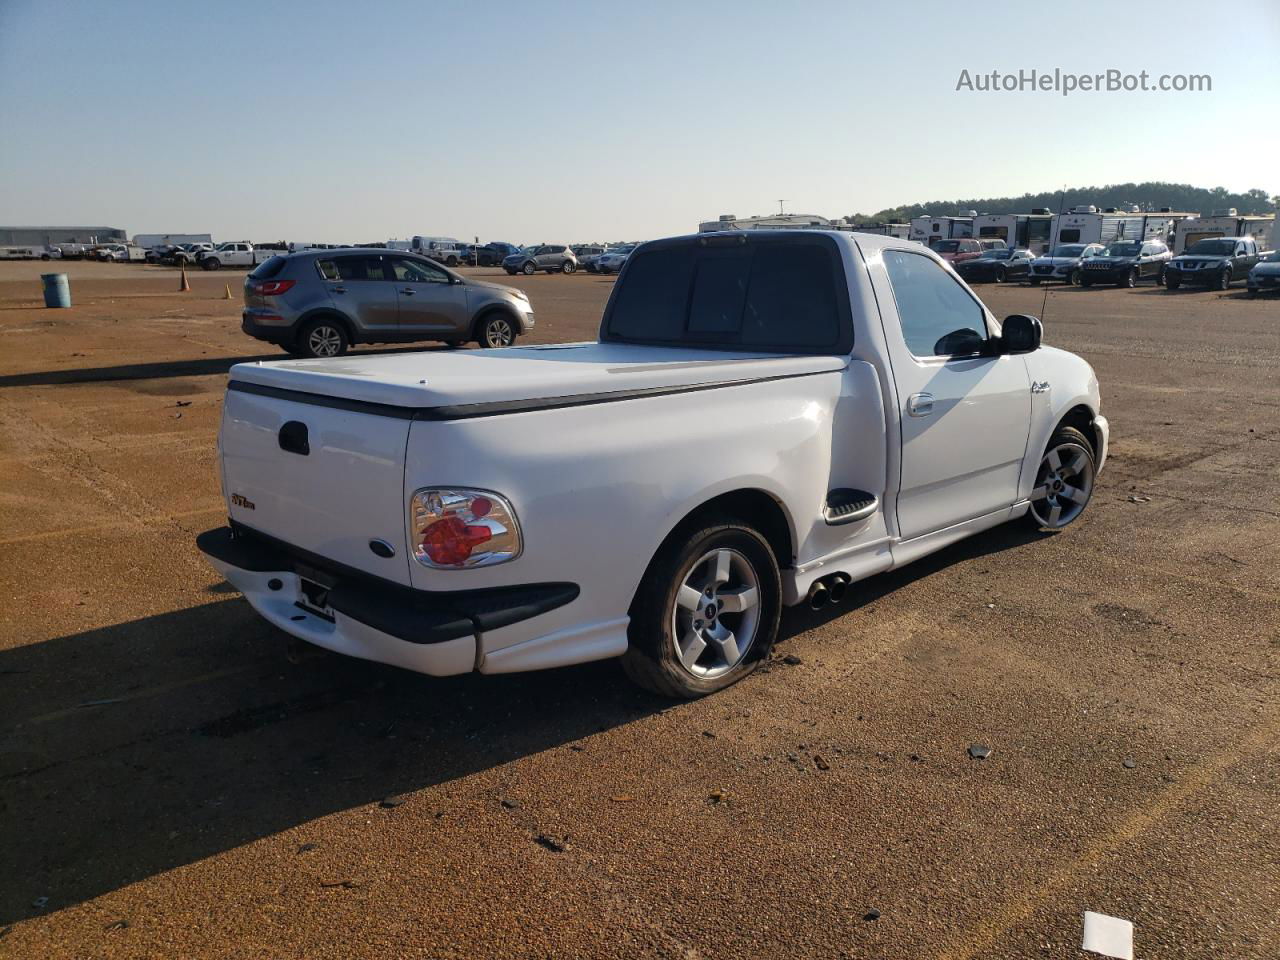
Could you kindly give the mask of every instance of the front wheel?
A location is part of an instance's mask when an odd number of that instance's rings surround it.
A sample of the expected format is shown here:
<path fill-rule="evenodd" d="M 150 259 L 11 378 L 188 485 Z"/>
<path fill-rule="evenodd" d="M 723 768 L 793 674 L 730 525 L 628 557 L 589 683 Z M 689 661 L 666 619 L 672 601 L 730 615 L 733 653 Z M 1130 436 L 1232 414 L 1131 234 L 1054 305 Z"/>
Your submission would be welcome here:
<path fill-rule="evenodd" d="M 1083 286 L 1083 274 L 1081 269 L 1075 269 L 1070 274 L 1069 279 L 1069 283 L 1074 286 Z"/>
<path fill-rule="evenodd" d="M 692 699 L 716 692 L 747 676 L 768 656 L 777 636 L 781 605 L 781 585 L 777 560 L 766 540 L 754 529 L 732 518 L 709 522 L 685 535 L 674 536 L 664 544 L 646 572 L 631 605 L 628 649 L 621 660 L 624 670 L 635 683 L 664 697 Z"/>
<path fill-rule="evenodd" d="M 536 264 L 532 261 L 528 261 L 523 264 L 522 271 L 526 276 L 531 276 L 535 274 L 537 270 Z"/>
<path fill-rule="evenodd" d="M 478 340 L 481 347 L 488 348 L 498 348 L 510 346 L 514 343 L 517 335 L 514 326 L 509 318 L 502 314 L 496 313 L 482 319 Z"/>
<path fill-rule="evenodd" d="M 1031 278 L 1029 282 L 1031 286 L 1039 286 L 1041 282 L 1039 279 Z"/>
<path fill-rule="evenodd" d="M 1006 282 L 1007 278 L 1007 274 L 1005 268 L 1001 267 L 995 271 L 994 282 L 998 284 L 1002 284 Z"/>
<path fill-rule="evenodd" d="M 1050 440 L 1037 472 L 1035 483 L 1030 498 L 1030 516 L 1037 527 L 1052 530 L 1062 529 L 1078 519 L 1090 501 L 1093 490 L 1096 470 L 1092 446 L 1080 431 L 1072 427 L 1060 427 Z"/>
<path fill-rule="evenodd" d="M 513 276 L 517 274 L 517 270 L 513 268 L 503 268 L 508 275 Z"/>
<path fill-rule="evenodd" d="M 1232 273 L 1230 269 L 1223 269 L 1219 275 L 1217 280 L 1216 289 L 1222 291 L 1229 289 L 1232 279 Z"/>
<path fill-rule="evenodd" d="M 1134 288 L 1138 285 L 1139 277 L 1139 272 L 1137 268 L 1133 268 L 1128 273 L 1120 285 L 1130 288 Z"/>
<path fill-rule="evenodd" d="M 1181 277 L 1175 272 L 1166 271 L 1165 278 L 1165 287 L 1170 290 L 1175 290 L 1179 288 L 1181 284 Z"/>
<path fill-rule="evenodd" d="M 300 356 L 312 358 L 329 358 L 341 356 L 346 352 L 349 342 L 345 329 L 341 323 L 326 317 L 310 321 L 300 332 L 293 351 Z"/>
<path fill-rule="evenodd" d="M 1082 288 L 1092 287 L 1092 279 L 1085 277 L 1081 277 L 1079 284 Z"/>

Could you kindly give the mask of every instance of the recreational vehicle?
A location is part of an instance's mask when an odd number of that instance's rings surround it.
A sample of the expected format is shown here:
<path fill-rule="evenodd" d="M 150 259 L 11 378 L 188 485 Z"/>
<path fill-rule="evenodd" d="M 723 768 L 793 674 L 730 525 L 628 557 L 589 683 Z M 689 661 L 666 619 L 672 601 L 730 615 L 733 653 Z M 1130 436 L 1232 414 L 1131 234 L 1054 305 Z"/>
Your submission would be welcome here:
<path fill-rule="evenodd" d="M 911 219 L 909 239 L 931 247 L 940 240 L 972 237 L 974 233 L 973 227 L 975 214 L 967 216 L 916 217 Z"/>
<path fill-rule="evenodd" d="M 1052 247 L 1067 244 L 1111 243 L 1125 241 L 1155 241 L 1167 244 L 1174 226 L 1189 215 L 1167 213 L 1147 214 L 1110 208 L 1100 211 L 1095 206 L 1075 208 L 1054 218 L 1052 232 Z"/>
<path fill-rule="evenodd" d="M 809 214 L 784 214 L 768 216 L 754 216 L 746 218 L 738 218 L 733 214 L 722 215 L 715 221 L 699 222 L 698 233 L 709 232 L 762 229 L 837 229 L 837 225 L 827 218 Z"/>
<path fill-rule="evenodd" d="M 858 225 L 850 223 L 847 228 L 843 226 L 839 229 L 847 229 L 853 232 L 867 233 L 891 237 L 903 240 L 910 239 L 910 223 L 885 223 Z"/>
<path fill-rule="evenodd" d="M 1051 235 L 1054 217 L 1048 209 L 1037 209 L 1028 214 L 987 214 L 976 217 L 973 222 L 973 235 L 979 239 L 1001 239 L 1010 249 L 1028 249 L 1038 255 L 1046 253 L 1050 247 Z"/>
<path fill-rule="evenodd" d="M 1177 224 L 1173 248 L 1175 256 L 1184 253 L 1199 240 L 1222 237 L 1253 237 L 1260 250 L 1270 250 L 1274 242 L 1274 231 L 1275 215 L 1259 216 L 1239 216 L 1235 208 L 1222 212 L 1216 212 L 1211 216 L 1192 219 L 1185 219 Z"/>

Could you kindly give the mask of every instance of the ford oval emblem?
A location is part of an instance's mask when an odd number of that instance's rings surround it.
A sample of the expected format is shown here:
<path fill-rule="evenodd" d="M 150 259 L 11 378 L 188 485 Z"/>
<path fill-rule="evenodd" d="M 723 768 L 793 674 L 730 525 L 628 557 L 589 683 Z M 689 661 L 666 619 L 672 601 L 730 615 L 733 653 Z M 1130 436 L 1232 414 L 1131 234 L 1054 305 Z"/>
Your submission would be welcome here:
<path fill-rule="evenodd" d="M 391 558 L 395 556 L 395 550 L 393 546 L 384 540 L 380 539 L 371 539 L 369 542 L 369 549 L 376 555 L 383 558 Z"/>

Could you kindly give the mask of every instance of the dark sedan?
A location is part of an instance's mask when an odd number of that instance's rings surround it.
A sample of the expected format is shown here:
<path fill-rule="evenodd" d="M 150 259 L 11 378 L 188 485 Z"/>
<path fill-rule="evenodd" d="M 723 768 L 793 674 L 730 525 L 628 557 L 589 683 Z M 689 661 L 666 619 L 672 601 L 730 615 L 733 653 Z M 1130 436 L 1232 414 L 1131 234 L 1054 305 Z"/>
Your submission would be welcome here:
<path fill-rule="evenodd" d="M 975 258 L 954 263 L 953 266 L 957 274 L 970 283 L 983 282 L 1003 283 L 1010 280 L 1029 277 L 1033 254 L 1027 249 L 997 249 L 986 250 Z"/>

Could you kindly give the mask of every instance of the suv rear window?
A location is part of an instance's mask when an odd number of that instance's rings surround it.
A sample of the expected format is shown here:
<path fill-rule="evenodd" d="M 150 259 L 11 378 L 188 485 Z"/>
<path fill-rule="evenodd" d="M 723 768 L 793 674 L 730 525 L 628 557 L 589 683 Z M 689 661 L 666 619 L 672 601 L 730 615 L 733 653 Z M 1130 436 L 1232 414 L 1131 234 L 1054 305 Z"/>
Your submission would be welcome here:
<path fill-rule="evenodd" d="M 272 279 L 282 272 L 287 262 L 286 258 L 282 256 L 272 256 L 260 264 L 249 274 L 250 278 L 261 280 Z"/>
<path fill-rule="evenodd" d="M 852 329 L 842 271 L 833 241 L 806 236 L 793 238 L 744 239 L 729 246 L 705 246 L 698 241 L 681 241 L 648 248 L 632 254 L 607 310 L 601 340 L 715 348 L 747 348 L 764 352 L 843 353 L 852 348 Z"/>

